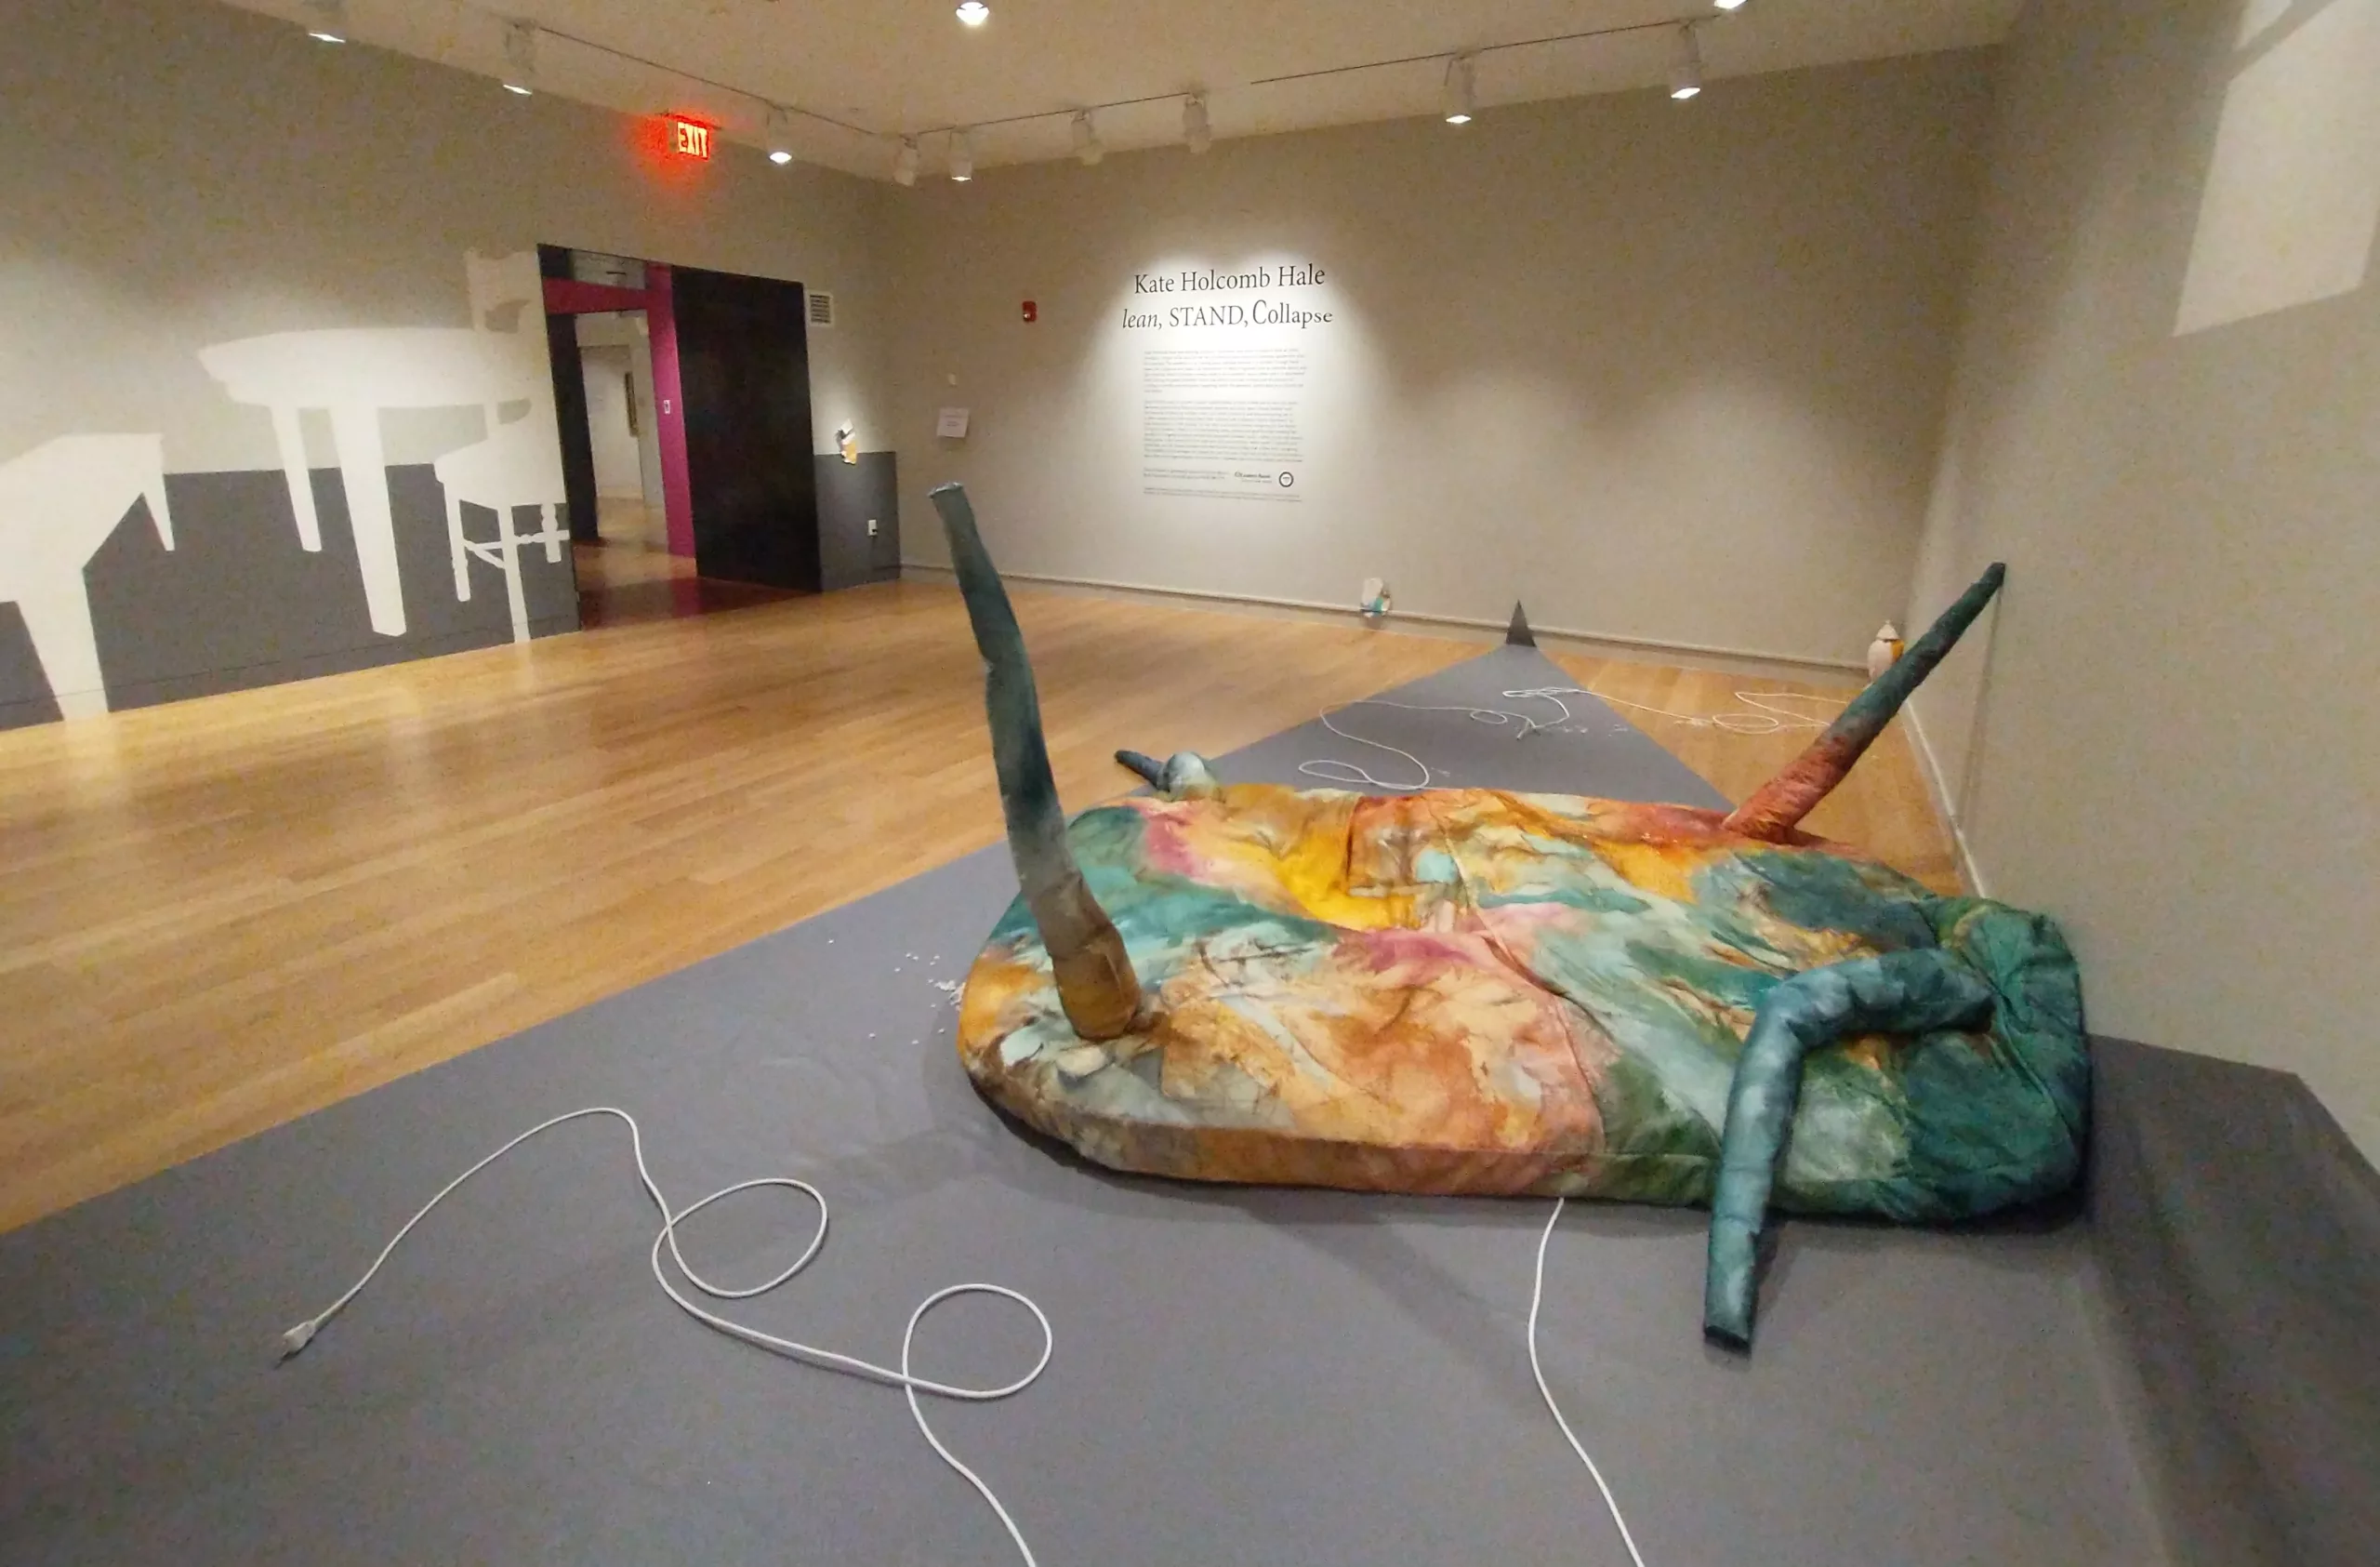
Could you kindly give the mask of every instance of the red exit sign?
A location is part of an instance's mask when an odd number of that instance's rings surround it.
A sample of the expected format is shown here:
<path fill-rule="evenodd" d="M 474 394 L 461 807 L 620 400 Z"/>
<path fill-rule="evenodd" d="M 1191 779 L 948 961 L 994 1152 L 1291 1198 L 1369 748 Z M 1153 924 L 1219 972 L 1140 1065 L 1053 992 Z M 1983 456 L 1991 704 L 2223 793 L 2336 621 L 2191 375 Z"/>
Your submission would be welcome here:
<path fill-rule="evenodd" d="M 707 160 L 712 156 L 714 126 L 701 122 L 676 115 L 668 115 L 664 118 L 668 130 L 668 148 L 675 155 L 700 160 Z"/>

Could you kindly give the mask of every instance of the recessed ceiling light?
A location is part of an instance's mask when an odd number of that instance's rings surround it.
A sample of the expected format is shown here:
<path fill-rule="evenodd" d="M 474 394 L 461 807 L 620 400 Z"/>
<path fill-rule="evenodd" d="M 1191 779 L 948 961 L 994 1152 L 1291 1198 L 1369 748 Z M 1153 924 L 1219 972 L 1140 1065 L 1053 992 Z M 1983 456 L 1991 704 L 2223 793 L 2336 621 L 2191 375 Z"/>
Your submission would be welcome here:
<path fill-rule="evenodd" d="M 772 163 L 781 166 L 792 163 L 794 155 L 791 150 L 791 116 L 784 108 L 771 106 L 765 135 L 767 156 Z"/>
<path fill-rule="evenodd" d="M 1740 8 L 1746 4 L 1746 0 L 1715 0 L 1716 8 L 1722 11 L 1733 11 Z"/>
<path fill-rule="evenodd" d="M 989 19 L 990 7 L 982 0 L 965 0 L 956 9 L 957 18 L 967 27 L 980 27 Z"/>
<path fill-rule="evenodd" d="M 948 176 L 954 182 L 969 182 L 973 177 L 973 159 L 971 138 L 965 129 L 952 132 L 948 158 Z"/>
<path fill-rule="evenodd" d="M 347 41 L 347 23 L 345 0 L 309 0 L 306 7 L 308 33 L 310 37 L 327 44 L 339 44 Z"/>

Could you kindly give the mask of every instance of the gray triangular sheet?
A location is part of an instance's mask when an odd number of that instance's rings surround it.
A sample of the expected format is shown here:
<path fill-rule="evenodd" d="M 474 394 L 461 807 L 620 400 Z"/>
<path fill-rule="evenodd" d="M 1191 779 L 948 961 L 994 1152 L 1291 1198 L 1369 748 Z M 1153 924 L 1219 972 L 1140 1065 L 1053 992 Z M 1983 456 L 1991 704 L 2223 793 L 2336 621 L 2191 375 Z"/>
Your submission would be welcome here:
<path fill-rule="evenodd" d="M 920 1441 L 897 1392 L 769 1359 L 680 1317 L 646 1271 L 654 1223 L 615 1124 L 569 1127 L 502 1162 L 418 1228 L 371 1288 L 298 1360 L 274 1367 L 279 1331 L 334 1299 L 414 1208 L 468 1164 L 537 1121 L 583 1105 L 624 1105 L 641 1116 L 656 1176 L 675 1203 L 767 1173 L 812 1179 L 835 1205 L 832 1238 L 812 1270 L 776 1297 L 722 1309 L 832 1349 L 891 1361 L 912 1304 L 945 1283 L 990 1279 L 1038 1297 L 1057 1332 L 1047 1378 L 1002 1405 L 927 1404 L 935 1429 L 1000 1493 L 1044 1562 L 1156 1567 L 1203 1560 L 1355 1564 L 1621 1560 L 1593 1489 L 1538 1401 L 1521 1335 L 1544 1204 L 1197 1188 L 1108 1175 L 1009 1127 L 976 1097 L 951 1052 L 952 987 L 1015 889 L 998 846 L 0 1239 L 0 1560 L 46 1563 L 887 1562 L 1013 1567 L 1015 1551 L 982 1503 Z M 1783 1228 L 1755 1357 L 1713 1356 L 1700 1338 L 1704 1215 L 1582 1204 L 1565 1217 L 1547 1276 L 1546 1370 L 1655 1562 L 2013 1561 L 2074 1567 L 2155 1554 L 2094 1355 L 2078 1228 L 2028 1223 L 1948 1234 L 1803 1223 Z M 1460 783 L 1704 802 L 1716 797 L 1606 709 L 1579 704 L 1588 733 L 1514 740 L 1461 715 L 1345 709 L 1344 726 L 1406 746 Z M 812 1211 L 795 1196 L 738 1197 L 689 1226 L 689 1260 L 729 1283 L 766 1279 L 807 1242 Z M 1039 1339 L 1015 1310 L 973 1300 L 934 1314 L 919 1335 L 919 1370 L 959 1381 L 1001 1381 L 1030 1364 Z M 1540 656 L 1507 648 L 1385 695 L 1425 704 L 1511 706 L 1502 691 L 1571 683 Z M 1224 777 L 1296 780 L 1299 760 L 1363 754 L 1313 724 L 1219 760 Z M 1165 750 L 1170 737 L 1144 731 L 1112 743 Z"/>
<path fill-rule="evenodd" d="M 1568 692 L 1578 683 L 1535 648 L 1500 646 L 1447 670 L 1332 711 L 1330 720 L 1348 735 L 1395 747 L 1427 765 L 1432 786 L 1571 794 L 1724 808 L 1728 803 L 1712 786 L 1600 698 Z M 1225 783 L 1262 781 L 1316 788 L 1364 788 L 1360 781 L 1336 781 L 1299 771 L 1302 762 L 1331 761 L 1361 768 L 1384 784 L 1412 786 L 1422 781 L 1411 761 L 1335 735 L 1317 719 L 1215 760 L 1215 772 Z M 1461 710 L 1514 713 L 1554 726 L 1522 735 L 1522 724 L 1485 722 Z M 1162 755 L 1172 749 L 1162 735 L 1131 737 L 1121 743 Z M 1564 689 L 1560 697 L 1515 697 L 1508 693 Z"/>

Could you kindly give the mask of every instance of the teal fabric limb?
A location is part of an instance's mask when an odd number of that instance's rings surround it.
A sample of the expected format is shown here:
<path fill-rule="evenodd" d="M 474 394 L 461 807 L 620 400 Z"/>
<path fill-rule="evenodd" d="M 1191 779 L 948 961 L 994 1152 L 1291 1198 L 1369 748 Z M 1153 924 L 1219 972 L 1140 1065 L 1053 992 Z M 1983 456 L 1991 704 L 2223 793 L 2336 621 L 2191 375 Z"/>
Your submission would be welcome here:
<path fill-rule="evenodd" d="M 1000 793 L 1012 856 L 1027 896 L 1075 875 L 1065 839 L 1065 823 L 1045 745 L 1036 687 L 1024 640 L 1000 578 L 982 542 L 972 507 L 962 487 L 953 483 L 932 490 L 930 497 L 943 523 L 972 628 L 985 667 L 987 710 Z"/>
<path fill-rule="evenodd" d="M 1762 1002 L 1738 1063 L 1729 1096 L 1710 1227 L 1704 1326 L 1707 1337 L 1742 1348 L 1750 1345 L 1757 1287 L 1757 1248 L 1778 1163 L 1799 1101 L 1804 1060 L 1808 1054 L 1849 1035 L 1876 1032 L 1912 1034 L 1982 1027 L 1991 1016 L 1995 996 L 1990 987 L 1953 953 L 1928 948 L 1847 961 L 1801 974 L 1772 988 Z"/>
<path fill-rule="evenodd" d="M 1200 798 L 1217 793 L 1221 786 L 1203 757 L 1189 751 L 1177 752 L 1161 764 L 1149 755 L 1126 749 L 1115 752 L 1117 762 L 1141 777 L 1170 799 Z"/>
<path fill-rule="evenodd" d="M 942 521 L 975 639 L 985 667 L 987 717 L 1010 848 L 1024 895 L 1051 959 L 1056 986 L 1067 1017 L 1084 1040 L 1117 1038 L 1130 1027 L 1140 1011 L 1141 994 L 1121 938 L 1085 883 L 1069 843 L 1067 822 L 1054 784 L 1025 644 L 998 571 L 983 543 L 964 488 L 952 483 L 929 492 Z"/>
<path fill-rule="evenodd" d="M 1726 817 L 1727 829 L 1770 842 L 1784 842 L 1795 827 L 1839 783 L 1935 667 L 1938 665 L 1998 592 L 2005 578 L 2005 565 L 1996 562 L 1896 661 L 1864 689 L 1808 748 Z"/>
<path fill-rule="evenodd" d="M 1115 760 L 1120 764 L 1140 777 L 1150 785 L 1160 790 L 1164 788 L 1165 765 L 1155 758 L 1135 750 L 1125 749 L 1115 752 Z"/>
<path fill-rule="evenodd" d="M 2005 564 L 1995 562 L 1891 665 L 1864 689 L 1832 724 L 1823 739 L 1842 744 L 1855 740 L 1863 749 L 1880 734 L 1935 668 L 1939 665 L 1998 593 L 2006 578 Z"/>

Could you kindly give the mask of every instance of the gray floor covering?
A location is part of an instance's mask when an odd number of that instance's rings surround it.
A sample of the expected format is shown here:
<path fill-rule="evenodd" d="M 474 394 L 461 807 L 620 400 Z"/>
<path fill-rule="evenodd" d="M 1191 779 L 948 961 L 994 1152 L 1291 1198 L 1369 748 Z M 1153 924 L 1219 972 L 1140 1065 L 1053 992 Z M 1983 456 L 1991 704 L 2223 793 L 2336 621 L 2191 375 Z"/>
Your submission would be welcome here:
<path fill-rule="evenodd" d="M 938 1431 L 1003 1494 L 1045 1564 L 1623 1563 L 1620 1543 L 1533 1389 L 1522 1335 L 1542 1204 L 1190 1187 L 1108 1175 L 1011 1128 L 978 1101 L 951 1055 L 946 992 L 1013 890 L 995 849 L 0 1239 L 0 1561 L 10 1563 L 1006 1563 L 1015 1556 L 987 1510 L 919 1440 L 896 1392 L 774 1360 L 681 1318 L 645 1270 L 653 1224 L 615 1124 L 581 1124 L 515 1155 L 443 1207 L 305 1356 L 276 1367 L 277 1334 L 344 1289 L 396 1224 L 456 1172 L 536 1120 L 588 1103 L 620 1104 L 642 1117 L 656 1176 L 680 1203 L 751 1175 L 805 1175 L 834 1202 L 833 1236 L 810 1273 L 742 1316 L 824 1346 L 889 1360 L 914 1303 L 943 1284 L 989 1279 L 1037 1296 L 1056 1326 L 1056 1358 L 1040 1384 L 1000 1405 L 928 1407 Z M 2153 1562 L 2145 1500 L 2087 1325 L 2082 1223 L 2069 1211 L 1950 1234 L 1807 1220 L 1785 1223 L 1751 1357 L 1708 1348 L 1699 1334 L 1703 1229 L 1699 1213 L 1573 1204 L 1552 1250 L 1542 1337 L 1551 1382 L 1616 1490 L 1653 1566 Z M 1711 802 L 1709 788 L 1600 704 L 1581 703 L 1576 731 L 1518 740 L 1457 714 L 1354 708 L 1341 724 L 1413 750 L 1458 783 Z M 928 1320 L 919 1370 L 988 1382 L 1029 1364 L 1035 1331 L 1013 1308 L 965 1300 Z M 687 1248 L 715 1276 L 758 1280 L 810 1226 L 806 1209 L 762 1194 L 705 1216 Z M 1501 691 L 1568 682 L 1533 651 L 1501 649 L 1392 695 L 1403 702 L 1505 705 Z M 1312 724 L 1222 761 L 1225 779 L 1293 778 L 1300 759 L 1363 754 Z M 1167 735 L 1113 737 L 1162 754 Z"/>

